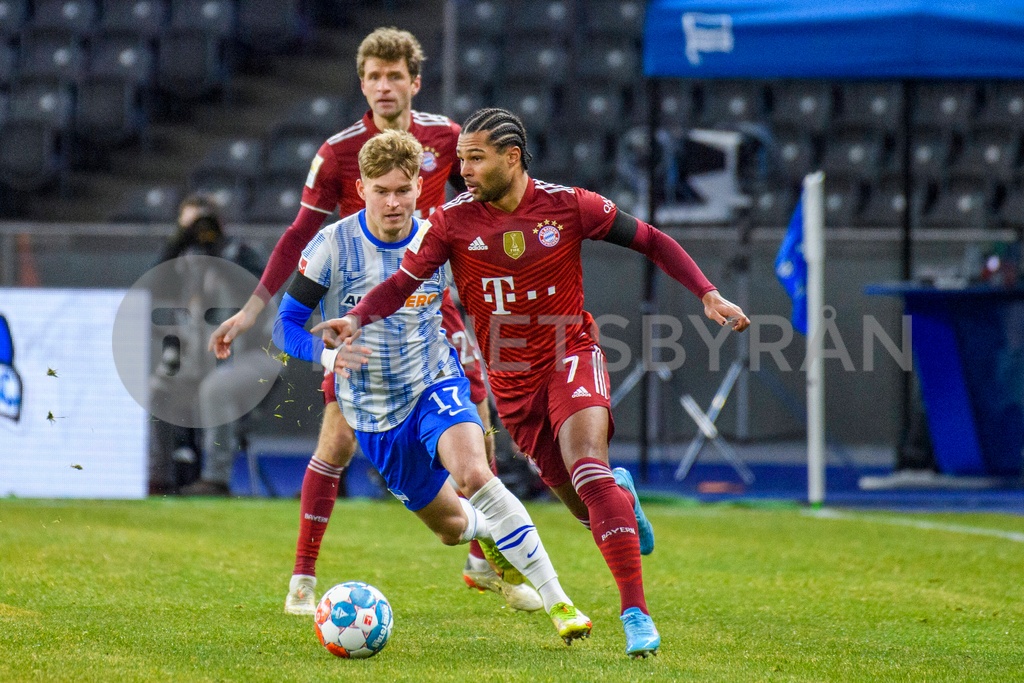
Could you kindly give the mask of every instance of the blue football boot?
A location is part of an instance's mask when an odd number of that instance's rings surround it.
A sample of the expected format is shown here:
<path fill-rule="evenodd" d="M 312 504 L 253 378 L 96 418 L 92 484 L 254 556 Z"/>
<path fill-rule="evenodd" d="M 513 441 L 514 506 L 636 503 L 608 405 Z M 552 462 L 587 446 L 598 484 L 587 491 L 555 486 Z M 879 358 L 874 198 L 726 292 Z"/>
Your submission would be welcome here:
<path fill-rule="evenodd" d="M 626 654 L 632 658 L 645 658 L 649 655 L 656 655 L 660 642 L 660 636 L 650 616 L 645 614 L 637 607 L 630 607 L 619 617 L 623 623 L 626 637 Z"/>
<path fill-rule="evenodd" d="M 620 467 L 612 470 L 613 476 L 617 484 L 628 491 L 634 497 L 634 511 L 637 521 L 640 550 L 640 555 L 649 555 L 654 551 L 655 539 L 652 525 L 642 510 L 639 499 L 630 474 L 626 469 Z"/>

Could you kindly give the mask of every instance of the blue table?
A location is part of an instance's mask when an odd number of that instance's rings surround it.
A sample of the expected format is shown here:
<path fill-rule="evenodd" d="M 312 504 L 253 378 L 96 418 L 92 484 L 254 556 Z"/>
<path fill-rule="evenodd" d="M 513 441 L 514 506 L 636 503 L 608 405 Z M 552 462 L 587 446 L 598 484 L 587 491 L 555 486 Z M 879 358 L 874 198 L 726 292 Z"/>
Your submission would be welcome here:
<path fill-rule="evenodd" d="M 993 476 L 1017 476 L 1021 474 L 1024 439 L 1024 288 L 1011 289 L 976 286 L 959 289 L 939 289 L 915 283 L 869 285 L 864 292 L 871 294 L 903 297 L 906 313 L 912 317 L 912 347 L 937 465 L 941 472 L 954 475 Z"/>

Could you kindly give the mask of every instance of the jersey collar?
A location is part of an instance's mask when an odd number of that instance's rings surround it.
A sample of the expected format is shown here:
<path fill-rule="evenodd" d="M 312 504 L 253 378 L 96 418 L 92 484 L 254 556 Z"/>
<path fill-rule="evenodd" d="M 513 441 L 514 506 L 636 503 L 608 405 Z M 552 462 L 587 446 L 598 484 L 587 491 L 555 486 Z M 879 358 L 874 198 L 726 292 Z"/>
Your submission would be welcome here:
<path fill-rule="evenodd" d="M 361 209 L 358 215 L 360 227 L 366 239 L 379 249 L 387 250 L 404 249 L 411 241 L 418 231 L 419 223 L 416 217 L 412 217 L 413 225 L 409 235 L 404 239 L 399 242 L 384 242 L 375 237 L 366 224 L 365 209 Z"/>

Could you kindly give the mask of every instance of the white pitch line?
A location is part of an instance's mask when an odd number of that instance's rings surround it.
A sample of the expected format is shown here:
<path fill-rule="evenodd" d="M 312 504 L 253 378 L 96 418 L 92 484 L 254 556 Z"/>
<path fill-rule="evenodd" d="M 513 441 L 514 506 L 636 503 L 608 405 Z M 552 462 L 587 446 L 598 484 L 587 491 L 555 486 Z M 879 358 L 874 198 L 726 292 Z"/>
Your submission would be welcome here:
<path fill-rule="evenodd" d="M 806 510 L 803 514 L 817 518 L 856 521 L 862 521 L 928 530 L 998 538 L 1024 544 L 1024 532 L 1018 532 L 954 524 L 950 524 L 899 517 L 893 517 L 853 514 L 825 508 L 820 510 Z"/>

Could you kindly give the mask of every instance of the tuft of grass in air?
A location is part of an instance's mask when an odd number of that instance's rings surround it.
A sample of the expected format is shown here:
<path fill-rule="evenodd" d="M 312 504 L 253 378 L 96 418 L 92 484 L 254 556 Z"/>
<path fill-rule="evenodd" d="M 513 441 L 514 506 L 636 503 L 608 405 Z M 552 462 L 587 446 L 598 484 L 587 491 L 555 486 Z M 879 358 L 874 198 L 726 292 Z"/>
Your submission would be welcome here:
<path fill-rule="evenodd" d="M 801 509 L 668 504 L 651 501 L 644 506 L 656 529 L 657 550 L 642 563 L 649 607 L 663 638 L 659 656 L 635 661 L 625 658 L 617 590 L 590 536 L 559 504 L 535 503 L 528 506 L 566 590 L 594 622 L 593 637 L 566 648 L 544 614 L 512 612 L 496 594 L 466 590 L 460 576 L 467 549 L 443 547 L 414 516 L 392 501 L 339 500 L 318 562 L 319 592 L 345 580 L 365 580 L 384 591 L 395 611 L 395 631 L 383 652 L 370 660 L 340 661 L 318 645 L 310 619 L 286 615 L 282 610 L 293 559 L 299 513 L 296 500 L 151 499 L 143 501 L 49 501 L 4 499 L 0 507 L 0 681 L 276 681 L 347 680 L 414 681 L 997 681 L 1018 680 L 1024 667 L 1024 544 L 1012 539 L 1024 532 L 1022 517 L 980 514 L 912 516 L 930 527 L 903 525 L 909 515 L 862 513 L 838 517 L 814 516 Z M 996 531 L 988 536 L 965 532 L 963 528 Z"/>

